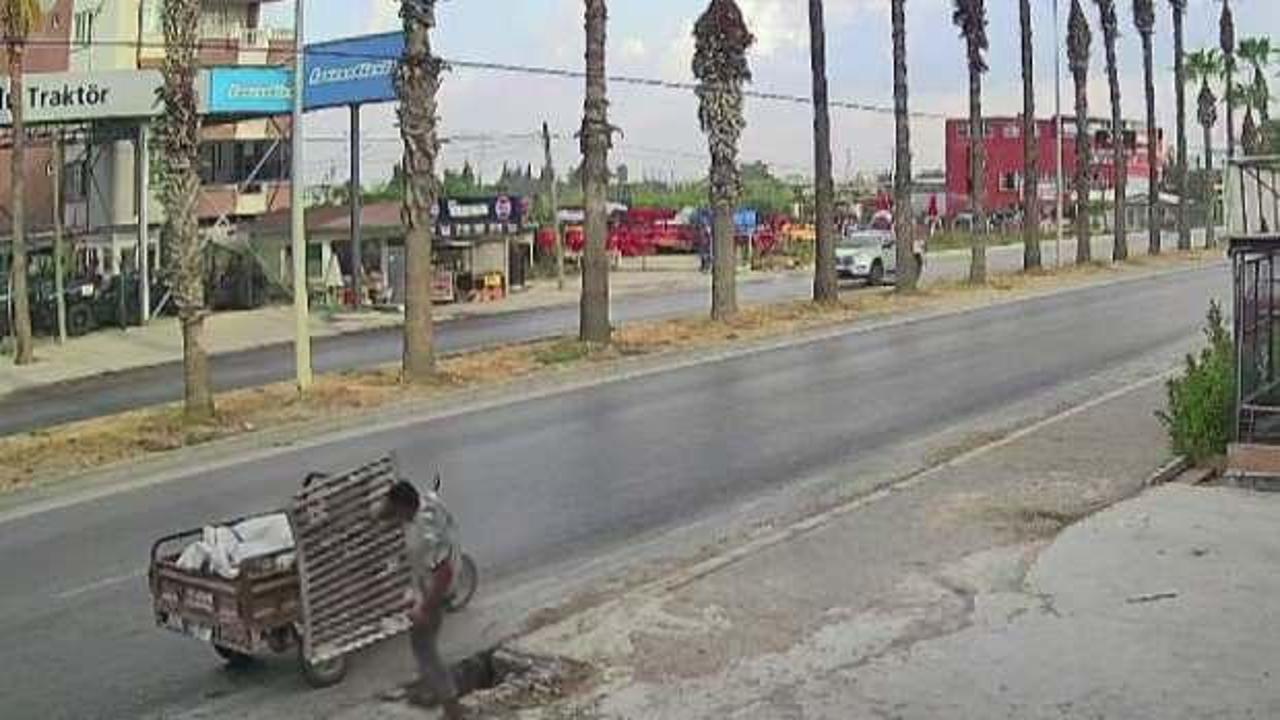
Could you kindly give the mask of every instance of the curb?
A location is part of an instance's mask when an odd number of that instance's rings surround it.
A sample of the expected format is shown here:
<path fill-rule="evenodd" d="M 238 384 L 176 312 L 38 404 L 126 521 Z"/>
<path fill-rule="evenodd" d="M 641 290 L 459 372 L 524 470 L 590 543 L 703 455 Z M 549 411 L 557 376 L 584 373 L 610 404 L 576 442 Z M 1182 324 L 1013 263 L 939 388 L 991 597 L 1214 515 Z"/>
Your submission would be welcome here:
<path fill-rule="evenodd" d="M 1178 456 L 1166 463 L 1149 476 L 1145 482 L 1145 487 L 1154 487 L 1170 483 L 1192 468 L 1192 462 L 1185 456 Z"/>

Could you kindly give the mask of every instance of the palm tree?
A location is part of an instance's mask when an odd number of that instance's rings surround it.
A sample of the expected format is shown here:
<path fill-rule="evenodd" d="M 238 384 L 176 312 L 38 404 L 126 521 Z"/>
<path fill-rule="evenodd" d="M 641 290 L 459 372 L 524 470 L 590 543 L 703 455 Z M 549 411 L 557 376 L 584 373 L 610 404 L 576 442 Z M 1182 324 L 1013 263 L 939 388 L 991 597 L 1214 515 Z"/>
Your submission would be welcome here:
<path fill-rule="evenodd" d="M 910 291 L 916 288 L 921 270 L 916 261 L 914 237 L 914 224 L 911 211 L 912 155 L 911 150 L 908 87 L 905 12 L 905 0 L 891 0 L 891 16 L 894 60 L 895 140 L 895 151 L 894 204 L 896 209 L 894 226 L 896 245 L 896 285 L 898 291 Z"/>
<path fill-rule="evenodd" d="M 434 229 L 432 210 L 437 201 L 436 162 L 439 152 L 437 133 L 437 96 L 443 64 L 432 52 L 430 33 L 435 24 L 435 0 L 402 0 L 400 12 L 405 34 L 405 48 L 395 76 L 396 91 L 399 98 L 398 114 L 403 151 L 403 174 L 404 190 L 402 216 L 405 227 L 405 316 L 402 364 L 402 382 L 420 383 L 430 380 L 435 372 L 432 307 L 432 248 Z"/>
<path fill-rule="evenodd" d="M 1188 178 L 1189 173 L 1187 145 L 1186 120 L 1184 25 L 1186 6 L 1186 0 L 1169 0 L 1173 11 L 1175 93 L 1177 149 L 1177 180 L 1179 199 L 1177 208 L 1178 246 L 1180 250 L 1189 250 L 1191 246 L 1191 236 L 1188 213 L 1188 197 L 1189 193 Z"/>
<path fill-rule="evenodd" d="M 1095 0 L 1100 16 L 1100 21 L 1103 31 L 1111 110 L 1111 137 L 1114 190 L 1114 220 L 1113 261 L 1125 261 L 1128 257 L 1127 232 L 1125 218 L 1126 189 L 1128 168 L 1123 125 L 1120 87 L 1116 51 L 1119 29 L 1114 0 Z"/>
<path fill-rule="evenodd" d="M 1075 226 L 1077 248 L 1076 261 L 1079 266 L 1092 261 L 1089 213 L 1090 191 L 1090 138 L 1088 130 L 1088 77 L 1092 36 L 1086 16 L 1079 0 L 1072 0 L 1067 35 L 1069 67 L 1074 81 L 1076 136 L 1076 163 L 1073 182 L 1076 199 Z"/>
<path fill-rule="evenodd" d="M 1200 87 L 1197 102 L 1197 119 L 1203 130 L 1205 182 L 1206 229 L 1206 247 L 1212 247 L 1216 244 L 1214 235 L 1215 227 L 1216 202 L 1212 155 L 1212 131 L 1218 120 L 1217 101 L 1210 83 L 1223 73 L 1223 59 L 1216 49 L 1201 49 L 1187 55 L 1185 65 L 1185 81 L 1190 82 L 1200 82 Z"/>
<path fill-rule="evenodd" d="M 1154 0 L 1133 0 L 1133 16 L 1135 27 L 1141 37 L 1144 68 L 1144 86 L 1146 106 L 1146 122 L 1148 177 L 1147 206 L 1149 254 L 1158 255 L 1161 250 L 1161 235 L 1159 205 L 1159 168 L 1156 142 L 1155 89 L 1153 59 L 1153 35 L 1155 19 Z"/>
<path fill-rule="evenodd" d="M 164 108 L 158 135 L 162 151 L 161 197 L 165 208 L 167 242 L 172 249 L 173 296 L 177 307 L 182 331 L 185 394 L 184 407 L 186 420 L 194 422 L 206 421 L 213 416 L 214 408 L 209 362 L 203 343 L 204 319 L 207 314 L 204 289 L 204 256 L 196 213 L 196 205 L 201 185 L 199 174 L 201 125 L 195 85 L 201 1 L 197 0 L 165 0 L 162 16 L 165 56 L 162 66 L 163 85 L 160 93 Z"/>
<path fill-rule="evenodd" d="M 1041 257 L 1039 237 L 1039 222 L 1040 216 L 1038 199 L 1039 183 L 1038 162 L 1039 146 L 1035 108 L 1034 72 L 1033 58 L 1034 52 L 1031 5 L 1030 0 L 1019 0 L 1021 39 L 1021 66 L 1024 102 L 1023 117 L 1023 153 L 1024 157 L 1023 214 L 1024 271 L 1041 267 Z"/>
<path fill-rule="evenodd" d="M 988 68 L 984 55 L 989 46 L 985 0 L 954 0 L 953 23 L 959 28 L 966 43 L 967 62 L 969 77 L 969 132 L 971 203 L 975 226 L 972 244 L 969 280 L 971 284 L 984 284 L 986 280 L 986 231 L 984 186 L 985 178 L 985 126 L 982 115 L 982 76 Z"/>
<path fill-rule="evenodd" d="M 612 129 L 609 124 L 606 77 L 606 42 L 608 13 L 605 0 L 585 0 L 586 76 L 583 122 L 580 136 L 585 213 L 585 239 L 580 310 L 580 339 L 586 343 L 605 344 L 610 343 L 612 331 L 609 312 L 609 269 L 607 253 L 607 222 L 608 154 L 612 140 Z"/>
<path fill-rule="evenodd" d="M 708 138 L 711 161 L 709 191 L 713 213 L 714 260 L 712 291 L 712 319 L 724 320 L 737 313 L 734 209 L 741 193 L 741 178 L 738 165 L 738 144 L 745 125 L 743 110 L 743 84 L 752 78 L 746 54 L 755 39 L 747 27 L 735 0 L 711 0 L 710 6 L 696 22 L 694 31 L 696 46 L 692 70 L 698 79 L 699 121 Z"/>
<path fill-rule="evenodd" d="M 1240 144 L 1246 156 L 1255 156 L 1263 154 L 1261 128 L 1255 118 L 1255 111 L 1261 112 L 1261 108 L 1265 107 L 1269 98 L 1261 93 L 1259 87 L 1253 84 L 1238 83 L 1230 95 L 1234 100 L 1235 104 L 1244 106 L 1246 112 L 1242 123 L 1240 137 Z"/>
<path fill-rule="evenodd" d="M 34 353 L 28 289 L 28 263 L 25 232 L 25 175 L 26 149 L 23 76 L 25 71 L 25 54 L 27 38 L 41 21 L 41 10 L 38 0 L 2 0 L 0 7 L 0 30 L 4 32 L 10 83 L 9 95 L 12 130 L 10 209 L 12 228 L 11 294 L 14 318 L 15 350 L 15 365 L 25 365 L 34 362 Z"/>
<path fill-rule="evenodd" d="M 830 119 L 826 67 L 824 11 L 822 0 L 809 0 L 809 15 L 814 116 L 815 176 L 815 203 L 816 221 L 814 302 L 828 303 L 838 301 L 838 292 L 835 261 L 834 187 L 832 164 Z"/>
<path fill-rule="evenodd" d="M 1260 36 L 1241 40 L 1238 52 L 1239 58 L 1253 67 L 1253 75 L 1250 90 L 1259 123 L 1265 125 L 1269 120 L 1269 105 L 1270 95 L 1266 74 L 1275 51 L 1268 37 Z"/>
<path fill-rule="evenodd" d="M 1230 0 L 1223 0 L 1223 5 L 1219 21 L 1219 43 L 1223 59 L 1224 86 L 1227 90 L 1225 94 L 1228 153 L 1228 158 L 1233 158 L 1235 154 L 1236 143 L 1235 126 L 1235 97 L 1231 90 L 1235 87 L 1234 74 L 1236 63 L 1236 40 L 1233 14 L 1230 7 Z"/>

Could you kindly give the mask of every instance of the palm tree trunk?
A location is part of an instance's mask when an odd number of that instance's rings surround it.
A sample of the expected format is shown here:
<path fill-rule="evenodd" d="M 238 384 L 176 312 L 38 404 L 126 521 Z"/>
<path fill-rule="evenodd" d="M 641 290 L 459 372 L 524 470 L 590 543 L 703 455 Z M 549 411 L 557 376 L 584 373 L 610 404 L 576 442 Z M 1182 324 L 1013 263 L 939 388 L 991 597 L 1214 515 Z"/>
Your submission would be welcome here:
<path fill-rule="evenodd" d="M 916 262 L 914 236 L 915 226 L 911 201 L 912 161 L 910 127 L 905 14 L 905 0 L 892 0 L 891 9 L 892 25 L 895 126 L 895 172 L 894 185 L 896 260 L 896 287 L 898 291 L 910 291 L 916 289 L 921 269 Z"/>
<path fill-rule="evenodd" d="M 164 114 L 161 128 L 165 177 L 163 192 L 168 228 L 174 252 L 175 297 L 183 339 L 184 395 L 184 415 L 187 422 L 203 422 L 213 417 L 214 407 L 210 370 L 203 341 L 205 316 L 204 255 L 200 239 L 196 208 L 201 184 L 199 174 L 200 123 L 195 85 L 196 61 L 196 43 L 199 19 L 199 0 L 169 0 L 164 9 L 166 58 L 164 64 Z"/>
<path fill-rule="evenodd" d="M 1184 13 L 1181 7 L 1175 6 L 1173 14 L 1175 63 L 1174 67 L 1175 81 L 1176 126 L 1177 144 L 1177 180 L 1179 199 L 1177 210 L 1178 246 L 1179 250 L 1191 250 L 1191 232 L 1188 212 L 1189 194 L 1189 174 L 1187 140 L 1186 101 L 1185 89 L 1186 85 L 1184 46 Z"/>
<path fill-rule="evenodd" d="M 1037 126 L 1035 110 L 1033 30 L 1030 0 L 1020 0 L 1019 5 L 1021 37 L 1021 57 L 1023 89 L 1023 147 L 1024 155 L 1023 212 L 1024 271 L 1041 268 L 1041 250 L 1039 238 L 1039 175 L 1038 170 L 1039 140 L 1036 132 Z"/>
<path fill-rule="evenodd" d="M 607 251 L 607 217 L 606 198 L 608 179 L 608 152 L 611 142 L 611 133 L 607 113 L 606 57 L 607 9 L 605 0 L 585 0 L 586 64 L 586 82 L 583 124 L 581 135 L 583 158 L 582 176 L 585 208 L 585 239 L 580 317 L 580 340 L 591 343 L 606 344 L 612 339 L 609 309 L 609 265 Z"/>
<path fill-rule="evenodd" d="M 725 198 L 713 199 L 713 267 L 712 320 L 723 321 L 729 319 L 738 312 L 736 293 L 736 259 L 734 209 L 733 203 Z"/>
<path fill-rule="evenodd" d="M 1124 138 L 1120 87 L 1114 34 L 1106 38 L 1106 59 L 1112 122 L 1112 145 L 1114 194 L 1113 223 L 1113 261 L 1124 261 L 1128 259 L 1126 216 L 1127 157 Z"/>
<path fill-rule="evenodd" d="M 1232 90 L 1234 86 L 1234 59 L 1228 56 L 1224 61 L 1226 65 L 1226 73 L 1224 97 L 1226 114 L 1226 127 L 1228 158 L 1234 158 L 1237 144 L 1235 125 L 1235 105 L 1234 100 L 1235 94 Z"/>
<path fill-rule="evenodd" d="M 405 282 L 405 316 L 402 373 L 403 383 L 419 383 L 429 381 L 435 373 L 434 333 L 432 307 L 434 221 L 431 210 L 436 201 L 435 164 L 439 149 L 436 126 L 440 63 L 432 54 L 430 31 L 434 24 L 434 9 L 421 3 L 412 10 L 407 4 L 402 13 L 405 35 L 404 57 L 399 69 L 397 81 L 401 101 L 399 113 L 404 155 Z"/>
<path fill-rule="evenodd" d="M 8 49 L 10 88 L 10 109 L 12 117 L 12 134 L 10 203 L 12 226 L 12 260 L 10 269 L 15 340 L 15 365 L 25 365 L 34 362 L 34 355 L 28 284 L 28 262 L 25 238 L 25 171 L 26 147 L 24 109 L 24 48 L 21 43 L 9 42 Z"/>
<path fill-rule="evenodd" d="M 987 239 L 987 228 L 985 208 L 985 124 L 982 117 L 981 84 L 981 73 L 979 69 L 971 66 L 969 70 L 969 123 L 971 208 L 974 220 L 971 242 L 971 262 L 969 272 L 969 282 L 976 285 L 985 284 L 987 279 L 986 245 Z"/>
<path fill-rule="evenodd" d="M 1087 73 L 1079 73 L 1074 77 L 1075 95 L 1076 150 L 1076 164 L 1074 172 L 1074 184 L 1076 199 L 1075 231 L 1077 248 L 1076 257 L 1076 265 L 1084 265 L 1092 262 L 1092 249 L 1090 219 L 1090 143 L 1088 131 L 1088 106 Z"/>
<path fill-rule="evenodd" d="M 1206 248 L 1213 248 L 1216 244 L 1215 232 L 1216 226 L 1216 207 L 1215 186 L 1213 182 L 1212 137 L 1212 125 L 1203 125 L 1203 130 L 1205 154 L 1204 163 L 1206 179 L 1205 184 L 1205 206 L 1206 220 L 1205 224 L 1206 242 Z"/>
<path fill-rule="evenodd" d="M 838 301 L 838 292 L 835 259 L 834 186 L 832 171 L 831 135 L 826 65 L 824 11 L 822 0 L 809 0 L 809 13 L 814 116 L 816 234 L 815 257 L 814 301 L 826 303 Z"/>
<path fill-rule="evenodd" d="M 1142 34 L 1142 45 L 1144 68 L 1144 87 L 1146 107 L 1147 157 L 1148 169 L 1148 200 L 1147 207 L 1149 255 L 1158 255 L 1161 251 L 1161 234 L 1159 190 L 1159 169 L 1156 143 L 1155 92 L 1152 38 L 1150 34 Z"/>

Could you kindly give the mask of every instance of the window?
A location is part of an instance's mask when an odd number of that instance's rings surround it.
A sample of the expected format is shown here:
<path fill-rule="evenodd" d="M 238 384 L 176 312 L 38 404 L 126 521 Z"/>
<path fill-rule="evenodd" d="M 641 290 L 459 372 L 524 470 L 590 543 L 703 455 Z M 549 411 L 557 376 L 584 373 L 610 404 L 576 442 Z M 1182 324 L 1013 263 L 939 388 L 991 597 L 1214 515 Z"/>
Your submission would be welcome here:
<path fill-rule="evenodd" d="M 143 35 L 152 36 L 163 34 L 162 15 L 163 5 L 166 0 L 143 0 L 141 12 L 141 30 Z"/>
<path fill-rule="evenodd" d="M 999 187 L 1001 191 L 1010 192 L 1014 192 L 1020 189 L 1022 184 L 1022 180 L 1021 173 L 1015 172 L 1002 173 L 1000 177 Z"/>
<path fill-rule="evenodd" d="M 1014 123 L 1008 123 L 1003 126 L 1002 131 L 1003 137 L 1006 139 L 1018 139 L 1021 135 L 1021 131 L 1018 125 Z"/>
<path fill-rule="evenodd" d="M 86 47 L 92 44 L 94 39 L 94 26 L 98 10 L 96 9 L 80 10 L 75 13 L 73 22 L 74 32 L 74 41 L 77 46 L 82 47 Z"/>

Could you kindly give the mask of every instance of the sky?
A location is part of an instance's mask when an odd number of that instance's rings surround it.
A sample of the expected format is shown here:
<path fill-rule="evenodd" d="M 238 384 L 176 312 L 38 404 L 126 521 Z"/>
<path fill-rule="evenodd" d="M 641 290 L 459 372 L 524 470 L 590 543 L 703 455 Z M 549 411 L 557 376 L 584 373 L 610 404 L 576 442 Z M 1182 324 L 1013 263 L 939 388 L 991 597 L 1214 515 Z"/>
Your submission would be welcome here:
<path fill-rule="evenodd" d="M 446 74 L 440 96 L 442 135 L 498 136 L 447 144 L 442 159 L 447 168 L 470 161 L 485 178 L 495 177 L 503 163 L 542 165 L 541 142 L 512 136 L 536 132 L 545 120 L 558 137 L 552 148 L 560 172 L 579 160 L 573 134 L 580 121 L 583 81 L 456 68 Z M 442 0 L 433 39 L 437 53 L 447 59 L 497 62 L 581 70 L 584 41 L 581 0 Z M 943 117 L 967 114 L 967 83 L 964 46 L 950 18 L 951 0 L 907 0 L 907 37 L 911 111 L 915 171 L 943 166 Z M 696 121 L 696 101 L 690 92 L 619 85 L 610 84 L 610 120 L 624 132 L 610 156 L 611 165 L 626 163 L 632 178 L 691 178 L 705 174 L 706 144 Z M 708 0 L 611 0 L 608 45 L 609 74 L 691 82 L 692 24 Z M 892 59 L 888 0 L 826 0 L 828 71 L 831 98 L 891 108 Z M 756 90 L 807 96 L 810 89 L 807 0 L 738 0 L 758 41 L 749 56 Z M 781 175 L 812 175 L 812 111 L 808 105 L 749 99 L 741 151 L 744 161 L 765 161 Z M 832 108 L 833 150 L 837 179 L 890 168 L 893 148 L 892 114 Z M 989 0 L 990 68 L 984 79 L 984 108 L 987 115 L 1021 113 L 1020 42 L 1015 0 Z M 399 29 L 398 0 L 306 0 L 308 42 Z M 311 182 L 348 178 L 347 112 L 329 110 L 308 118 L 307 178 Z M 393 105 L 365 109 L 362 168 L 367 179 L 386 178 L 399 155 Z M 1119 64 L 1125 117 L 1143 118 L 1141 49 L 1127 0 L 1117 0 L 1121 29 Z M 1053 0 L 1034 0 L 1037 114 L 1051 115 L 1054 108 Z M 1173 138 L 1172 12 L 1165 0 L 1156 0 L 1155 59 L 1159 120 Z M 1280 35 L 1280 0 L 1234 0 L 1238 36 Z M 1186 48 L 1217 47 L 1218 0 L 1188 0 Z M 1095 38 L 1090 86 L 1091 111 L 1108 114 L 1102 43 L 1094 2 L 1084 0 Z M 294 3 L 283 0 L 268 4 L 267 23 L 290 27 Z M 1193 157 L 1201 151 L 1201 133 L 1194 120 L 1195 88 L 1188 91 L 1189 143 Z M 1072 113 L 1072 89 L 1063 56 L 1062 103 Z M 1070 0 L 1059 0 L 1064 36 Z"/>

